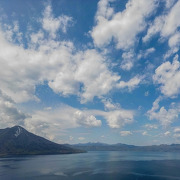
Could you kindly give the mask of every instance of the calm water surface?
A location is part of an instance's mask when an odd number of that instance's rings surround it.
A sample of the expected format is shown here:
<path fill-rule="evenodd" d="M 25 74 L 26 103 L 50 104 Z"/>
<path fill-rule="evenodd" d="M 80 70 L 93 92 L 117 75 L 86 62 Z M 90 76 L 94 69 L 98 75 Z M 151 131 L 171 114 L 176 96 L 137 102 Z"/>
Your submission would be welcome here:
<path fill-rule="evenodd" d="M 31 180 L 57 180 L 108 180 L 132 180 L 164 180 L 168 179 L 173 180 L 180 179 L 180 153 L 151 152 L 91 152 L 79 154 L 61 155 L 33 156 L 20 157 L 10 158 L 0 158 L 0 180 Z"/>

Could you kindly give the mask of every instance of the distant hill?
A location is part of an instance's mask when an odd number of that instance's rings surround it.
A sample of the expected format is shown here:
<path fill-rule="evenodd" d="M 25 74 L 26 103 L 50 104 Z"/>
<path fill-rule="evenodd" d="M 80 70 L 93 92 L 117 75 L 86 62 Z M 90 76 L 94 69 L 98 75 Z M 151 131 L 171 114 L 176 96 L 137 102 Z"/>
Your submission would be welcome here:
<path fill-rule="evenodd" d="M 0 130 L 0 157 L 10 156 L 19 155 L 36 155 L 55 154 L 64 154 L 77 153 L 84 152 L 84 151 L 65 146 L 66 145 L 61 145 L 50 141 L 44 138 L 31 133 L 26 130 L 20 126 L 15 126 L 11 128 L 1 129 Z"/>
<path fill-rule="evenodd" d="M 116 144 L 108 145 L 110 144 L 98 143 L 87 143 L 83 144 L 79 144 L 69 145 L 69 147 L 76 148 L 87 151 L 151 151 L 173 152 L 180 152 L 180 144 L 173 144 L 169 145 L 165 144 L 160 145 L 144 146 L 139 146 L 123 144 L 120 143 Z"/>

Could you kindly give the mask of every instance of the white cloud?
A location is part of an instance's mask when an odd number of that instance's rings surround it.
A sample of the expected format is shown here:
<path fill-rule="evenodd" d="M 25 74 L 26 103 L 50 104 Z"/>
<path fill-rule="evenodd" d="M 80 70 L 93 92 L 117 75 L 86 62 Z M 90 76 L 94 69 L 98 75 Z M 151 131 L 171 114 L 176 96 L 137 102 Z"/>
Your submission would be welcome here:
<path fill-rule="evenodd" d="M 131 110 L 126 110 L 122 108 L 121 108 L 120 104 L 116 103 L 117 104 L 113 104 L 111 100 L 103 99 L 104 106 L 106 110 L 107 111 L 95 111 L 94 114 L 102 116 L 105 118 L 108 124 L 111 128 L 120 128 L 124 126 L 133 122 L 134 120 L 134 112 Z"/>
<path fill-rule="evenodd" d="M 144 56 L 147 57 L 147 56 L 155 51 L 155 48 L 151 47 L 153 48 L 149 48 L 145 50 Z"/>
<path fill-rule="evenodd" d="M 180 133 L 180 128 L 178 127 L 177 126 L 174 130 L 175 133 Z"/>
<path fill-rule="evenodd" d="M 112 72 L 108 69 L 108 65 L 105 61 L 105 58 L 101 55 L 96 52 L 98 51 L 92 50 L 88 50 L 81 54 L 80 55 L 80 62 L 76 72 L 75 73 L 75 77 L 76 79 L 84 84 L 82 96 L 82 101 L 92 100 L 94 96 L 98 96 L 99 97 L 108 93 L 116 84 L 119 80 L 120 78 L 121 77 L 116 74 Z"/>
<path fill-rule="evenodd" d="M 143 42 L 146 42 L 150 40 L 150 38 L 161 31 L 163 27 L 165 19 L 165 16 L 160 16 L 156 17 L 153 23 L 151 23 L 149 28 L 148 29 L 147 34 L 143 37 L 142 41 L 143 39 Z"/>
<path fill-rule="evenodd" d="M 87 127 L 97 127 L 101 126 L 101 121 L 96 119 L 91 112 L 82 111 L 73 107 L 62 104 L 61 106 L 55 109 L 45 110 L 37 111 L 32 114 L 32 117 L 25 119 L 25 124 L 26 128 L 33 132 L 40 132 L 40 128 L 43 126 L 46 126 L 48 128 L 47 129 L 44 127 L 43 130 L 46 129 L 46 130 L 50 129 L 57 129 L 54 131 L 58 131 L 58 129 L 65 129 L 74 128 L 82 126 Z"/>
<path fill-rule="evenodd" d="M 146 96 L 149 96 L 149 91 L 147 91 L 143 94 Z"/>
<path fill-rule="evenodd" d="M 46 29 L 42 23 L 42 28 L 34 32 L 29 31 L 27 34 L 27 42 L 28 46 L 26 49 L 12 42 L 8 42 L 5 38 L 6 32 L 0 31 L 0 65 L 1 63 L 0 72 L 0 79 L 1 89 L 17 103 L 24 102 L 31 100 L 39 100 L 35 96 L 35 90 L 37 85 L 47 82 L 50 88 L 52 88 L 54 92 L 64 96 L 67 96 L 72 94 L 80 97 L 82 104 L 88 101 L 92 101 L 95 96 L 100 98 L 109 93 L 112 89 L 127 88 L 130 90 L 134 89 L 140 83 L 137 77 L 132 78 L 129 82 L 119 81 L 121 77 L 116 73 L 112 72 L 107 62 L 108 60 L 105 56 L 94 49 L 91 49 L 77 52 L 72 42 L 66 41 L 58 41 L 54 38 L 58 28 L 61 28 L 61 24 L 54 27 L 53 24 L 48 31 L 50 36 L 49 38 L 45 35 L 43 27 Z M 54 18 L 51 11 L 51 7 L 48 5 L 45 10 L 42 21 L 48 17 L 51 19 L 52 23 L 56 24 L 60 17 Z"/>
<path fill-rule="evenodd" d="M 78 111 L 75 112 L 74 115 L 77 123 L 84 126 L 89 127 L 96 127 L 101 126 L 102 122 L 101 124 L 101 120 L 97 120 L 95 116 L 86 114 L 87 113 L 78 110 Z"/>
<path fill-rule="evenodd" d="M 106 98 L 102 99 L 102 102 L 104 105 L 105 110 L 109 111 L 114 110 L 120 109 L 120 104 L 118 103 L 113 103 L 111 99 L 104 99 Z"/>
<path fill-rule="evenodd" d="M 168 43 L 170 48 L 175 49 L 173 48 L 179 47 L 180 43 L 180 32 L 176 32 L 178 33 L 173 34 L 169 39 Z M 174 53 L 175 53 L 175 52 L 174 51 Z"/>
<path fill-rule="evenodd" d="M 133 122 L 134 114 L 134 112 L 129 110 L 119 109 L 120 110 L 116 110 L 108 112 L 105 113 L 104 116 L 106 118 L 108 125 L 112 128 L 120 128 L 127 124 L 129 124 Z"/>
<path fill-rule="evenodd" d="M 148 41 L 151 37 L 155 35 L 155 34 L 160 32 L 162 37 L 167 37 L 173 35 L 177 30 L 177 29 L 180 25 L 179 18 L 180 14 L 179 10 L 180 6 L 180 1 L 177 1 L 175 4 L 168 13 L 167 15 L 163 15 L 156 17 L 154 21 L 150 26 L 145 37 L 143 39 L 144 42 Z"/>
<path fill-rule="evenodd" d="M 83 137 L 79 137 L 78 140 L 83 141 L 86 139 Z"/>
<path fill-rule="evenodd" d="M 158 126 L 155 124 L 146 124 L 145 127 L 146 128 L 149 130 L 152 129 L 158 129 Z"/>
<path fill-rule="evenodd" d="M 131 70 L 132 66 L 133 67 L 135 59 L 135 53 L 131 50 L 127 52 L 124 52 L 122 55 L 123 61 L 122 59 L 121 66 L 120 67 L 124 70 L 128 71 Z"/>
<path fill-rule="evenodd" d="M 174 136 L 174 138 L 180 138 L 180 133 L 176 133 L 172 136 Z"/>
<path fill-rule="evenodd" d="M 123 81 L 120 81 L 119 85 L 118 83 L 117 86 L 120 90 L 121 89 L 127 88 L 130 92 L 131 91 L 137 87 L 138 87 L 138 86 L 142 80 L 143 78 L 144 77 L 136 76 L 134 77 L 128 81 L 127 82 Z"/>
<path fill-rule="evenodd" d="M 49 31 L 50 36 L 53 38 L 57 37 L 56 36 L 56 32 L 60 29 L 65 33 L 67 29 L 67 27 L 70 21 L 71 22 L 72 22 L 72 18 L 67 16 L 60 16 L 56 18 L 53 17 L 52 11 L 52 7 L 49 5 L 47 5 L 45 9 L 43 14 L 44 16 L 42 20 L 42 25 L 43 29 L 47 31 L 48 33 Z"/>
<path fill-rule="evenodd" d="M 121 136 L 125 136 L 132 135 L 132 132 L 130 131 L 121 131 L 120 134 Z"/>
<path fill-rule="evenodd" d="M 56 75 L 55 79 L 49 82 L 49 86 L 57 93 L 61 93 L 65 95 L 71 94 L 75 94 L 81 96 L 81 102 L 84 103 L 88 101 L 92 101 L 95 96 L 100 98 L 110 92 L 114 88 L 118 88 L 122 89 L 124 88 L 128 88 L 128 90 L 132 90 L 137 87 L 141 80 L 141 78 L 137 76 L 131 79 L 127 82 L 119 81 L 121 77 L 115 73 L 111 72 L 108 67 L 105 57 L 97 52 L 97 51 L 93 49 L 91 50 L 87 50 L 83 52 L 78 52 L 74 57 L 69 63 L 66 60 L 67 66 L 65 63 L 65 69 Z M 80 84 L 83 85 L 80 92 Z"/>
<path fill-rule="evenodd" d="M 158 120 L 163 127 L 167 127 L 171 124 L 176 120 L 177 120 L 178 116 L 180 112 L 180 107 L 179 105 L 173 106 L 168 109 L 167 110 L 164 106 L 160 107 L 159 104 L 159 102 L 163 99 L 160 97 L 158 98 L 154 101 L 153 106 L 147 113 L 148 116 L 150 120 L 154 120 L 152 119 Z"/>
<path fill-rule="evenodd" d="M 69 136 L 69 140 L 71 141 L 75 138 L 73 136 Z"/>
<path fill-rule="evenodd" d="M 24 127 L 31 132 L 45 137 L 52 140 L 60 138 L 62 134 L 66 133 L 66 130 L 79 127 L 86 127 L 88 128 L 93 127 L 97 127 L 101 126 L 101 121 L 96 119 L 96 118 L 91 112 L 87 112 L 83 110 L 80 110 L 76 108 L 62 104 L 62 105 L 58 107 L 55 109 L 47 109 L 36 111 L 32 113 L 31 117 L 24 119 Z"/>
<path fill-rule="evenodd" d="M 153 48 L 149 48 L 144 51 L 140 51 L 140 52 L 137 56 L 138 59 L 145 58 L 146 58 L 155 51 L 155 48 L 151 47 Z"/>
<path fill-rule="evenodd" d="M 166 131 L 164 134 L 166 136 L 168 136 L 172 133 L 170 131 Z"/>
<path fill-rule="evenodd" d="M 38 100 L 34 95 L 36 85 L 43 83 L 44 80 L 49 81 L 55 79 L 56 75 L 61 69 L 59 68 L 67 63 L 69 63 L 65 61 L 72 55 L 72 43 L 66 42 L 58 42 L 46 37 L 41 29 L 37 33 L 31 32 L 33 33 L 28 32 L 26 36 L 30 36 L 27 39 L 28 48 L 23 48 L 24 44 L 17 44 L 16 38 L 12 40 L 5 38 L 8 30 L 3 28 L 3 24 L 0 24 L 4 30 L 0 29 L 0 65 L 1 63 L 0 72 L 0 79 L 1 89 L 16 102 L 22 102 L 32 100 Z M 18 23 L 15 23 L 12 31 L 12 36 L 16 35 L 23 34 L 19 32 Z"/>
<path fill-rule="evenodd" d="M 153 79 L 154 83 L 160 84 L 160 87 L 161 93 L 168 97 L 174 97 L 178 95 L 180 91 L 180 80 L 179 82 L 180 76 L 180 62 L 178 60 L 178 55 L 176 55 L 172 63 L 168 61 L 162 64 L 155 70 L 155 75 L 154 73 Z"/>
<path fill-rule="evenodd" d="M 126 51 L 122 53 L 122 60 L 120 65 L 121 69 L 126 70 L 124 71 L 128 71 L 132 69 L 136 61 L 142 58 L 146 58 L 155 51 L 155 48 L 151 47 L 152 48 L 149 48 L 145 50 L 142 51 L 141 49 L 137 55 L 134 51 L 135 50 L 130 49 L 129 51 Z"/>
<path fill-rule="evenodd" d="M 16 21 L 14 21 L 12 25 L 4 24 L 3 25 L 2 29 L 3 28 L 5 32 L 6 39 L 11 42 L 22 44 L 22 32 L 20 32 L 19 27 L 19 23 Z"/>
<path fill-rule="evenodd" d="M 1 89 L 16 102 L 21 102 L 38 99 L 34 95 L 36 85 L 41 83 L 46 80 L 48 81 L 55 78 L 58 73 L 60 69 L 66 62 L 67 58 L 66 56 L 70 54 L 70 48 L 65 44 L 59 44 L 57 49 L 47 55 L 44 51 L 38 51 L 31 49 L 24 49 L 23 47 L 9 43 L 4 39 L 2 31 L 0 33 L 0 61 L 1 65 L 0 70 L 0 74 L 1 78 L 0 79 Z M 58 54 L 62 54 L 59 57 Z"/>
<path fill-rule="evenodd" d="M 127 49 L 132 46 L 137 39 L 136 38 L 137 34 L 144 30 L 146 26 L 145 19 L 152 13 L 156 6 L 156 1 L 129 0 L 127 4 L 126 5 L 126 9 L 121 12 L 115 13 L 109 4 L 109 1 L 105 0 L 101 0 L 98 4 L 98 9 L 96 17 L 97 24 L 93 29 L 91 33 L 93 39 L 96 46 L 101 47 L 107 44 L 112 40 L 113 40 L 117 43 L 117 48 L 126 49 Z"/>
<path fill-rule="evenodd" d="M 134 62 L 130 60 L 123 60 L 120 67 L 124 70 L 128 71 L 131 70 L 134 64 Z"/>
<path fill-rule="evenodd" d="M 165 23 L 162 30 L 162 36 L 168 36 L 174 34 L 177 29 L 180 25 L 179 17 L 180 15 L 180 10 L 179 12 L 180 6 L 180 1 L 177 1 L 177 2 L 172 8 L 168 15 L 166 17 Z"/>
<path fill-rule="evenodd" d="M 171 8 L 174 4 L 176 0 L 164 0 L 165 2 L 166 9 L 167 8 Z"/>
<path fill-rule="evenodd" d="M 15 103 L 28 102 L 26 101 L 39 100 L 35 95 L 36 86 L 45 82 L 46 82 L 53 91 L 61 95 L 67 96 L 73 94 L 81 98 L 81 102 L 91 101 L 96 96 L 102 99 L 107 94 L 113 89 L 122 89 L 126 88 L 130 91 L 137 87 L 141 81 L 140 77 L 136 76 L 126 82 L 120 80 L 121 77 L 117 74 L 111 71 L 107 59 L 104 55 L 93 49 L 81 51 L 77 52 L 72 42 L 58 41 L 56 39 L 57 32 L 60 28 L 65 32 L 71 18 L 64 22 L 62 19 L 65 16 L 62 16 L 55 18 L 52 13 L 50 5 L 45 8 L 43 19 L 42 17 L 41 22 L 43 27 L 35 32 L 27 31 L 27 46 L 25 49 L 22 44 L 18 44 L 11 40 L 5 38 L 7 33 L 0 29 L 0 78 L 1 90 L 7 94 L 10 100 L 5 100 L 3 94 L 0 104 L 1 108 L 0 112 L 3 119 L 1 122 L 2 127 L 11 126 L 17 124 L 21 124 L 30 131 L 48 138 L 52 140 L 65 130 L 71 128 L 82 127 L 97 127 L 101 126 L 101 121 L 97 119 L 97 115 L 105 119 L 110 128 L 120 128 L 129 123 L 132 123 L 134 118 L 134 112 L 131 110 L 126 110 L 122 108 L 118 104 L 106 103 L 106 111 L 88 110 L 82 110 L 67 106 L 64 105 L 54 110 L 49 108 L 33 112 L 31 117 L 24 114 L 16 108 Z M 18 27 L 18 23 L 13 26 L 15 32 L 20 33 Z M 106 18 L 112 15 L 108 8 Z M 50 23 L 50 27 L 46 25 Z M 45 35 L 49 32 L 49 36 Z"/>
<path fill-rule="evenodd" d="M 179 18 L 180 14 L 179 8 L 180 10 L 180 1 L 178 1 L 174 4 L 175 1 L 174 0 L 170 2 L 171 1 L 167 0 L 166 3 L 167 7 L 171 7 L 173 4 L 173 7 L 169 10 L 167 15 L 165 14 L 155 18 L 154 22 L 151 24 L 148 30 L 146 35 L 143 39 L 144 42 L 146 42 L 153 36 L 158 33 L 160 33 L 162 39 L 163 38 L 168 38 L 169 40 L 169 44 L 170 50 L 165 56 L 166 58 L 175 53 L 178 51 L 180 44 L 180 40 L 179 36 L 180 32 L 179 30 L 180 24 Z"/>
<path fill-rule="evenodd" d="M 16 125 L 22 125 L 24 124 L 24 120 L 30 116 L 26 114 L 17 109 L 16 105 L 10 97 L 9 97 L 0 90 L 0 127 L 3 128 L 10 127 Z"/>
<path fill-rule="evenodd" d="M 61 105 L 55 109 L 45 109 L 33 112 L 30 117 L 25 117 L 24 121 L 23 119 L 25 129 L 26 128 L 33 133 L 52 139 L 50 140 L 57 139 L 61 136 L 61 133 L 64 133 L 69 129 L 80 127 L 92 128 L 97 127 L 97 128 L 101 126 L 102 124 L 101 120 L 99 120 L 95 117 L 100 117 L 106 120 L 107 124 L 110 128 L 121 128 L 127 124 L 132 123 L 134 120 L 134 112 L 131 110 L 126 110 L 121 108 L 119 104 L 115 104 L 113 108 L 110 108 L 113 106 L 107 106 L 110 107 L 107 111 L 92 109 L 86 109 L 82 110 L 68 106 L 64 104 Z"/>
<path fill-rule="evenodd" d="M 143 137 L 144 136 L 148 136 L 148 132 L 147 131 L 143 131 L 145 132 L 142 132 Z"/>
<path fill-rule="evenodd" d="M 100 2 L 99 0 L 98 6 L 97 17 L 102 16 L 107 18 L 107 19 L 111 18 L 114 12 L 113 8 L 111 7 L 110 6 L 109 2 L 112 2 L 116 0 L 101 0 Z"/>
<path fill-rule="evenodd" d="M 175 129 L 174 127 L 174 135 L 172 135 L 176 138 L 180 138 L 180 127 L 176 127 Z"/>

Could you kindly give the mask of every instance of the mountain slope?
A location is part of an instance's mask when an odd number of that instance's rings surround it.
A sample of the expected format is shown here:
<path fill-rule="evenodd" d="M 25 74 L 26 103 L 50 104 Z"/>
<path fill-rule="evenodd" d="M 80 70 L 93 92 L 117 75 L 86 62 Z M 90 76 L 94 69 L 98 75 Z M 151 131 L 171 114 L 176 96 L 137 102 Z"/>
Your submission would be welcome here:
<path fill-rule="evenodd" d="M 87 143 L 83 144 L 77 144 L 71 145 L 68 147 L 76 148 L 87 151 L 157 151 L 162 152 L 160 151 L 167 152 L 180 152 L 180 144 L 173 144 L 169 145 L 165 144 L 160 145 L 144 146 L 138 146 L 123 144 L 120 143 L 116 144 L 108 145 L 110 144 L 96 143 Z"/>
<path fill-rule="evenodd" d="M 78 150 L 73 148 L 58 144 L 50 141 L 42 137 L 33 134 L 29 132 L 23 128 L 19 126 L 15 126 L 11 128 L 1 129 L 0 130 L 0 157 L 4 156 L 13 155 L 32 155 L 51 154 L 63 154 L 76 153 L 83 152 L 82 150 Z"/>

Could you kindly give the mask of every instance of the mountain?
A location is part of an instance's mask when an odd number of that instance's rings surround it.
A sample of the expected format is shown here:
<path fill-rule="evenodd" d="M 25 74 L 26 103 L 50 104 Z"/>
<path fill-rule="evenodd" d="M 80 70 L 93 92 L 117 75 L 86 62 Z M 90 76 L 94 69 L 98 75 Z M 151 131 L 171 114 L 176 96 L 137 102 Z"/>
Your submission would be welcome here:
<path fill-rule="evenodd" d="M 180 144 L 173 144 L 169 145 L 165 144 L 158 145 L 146 146 L 139 146 L 123 144 L 120 143 L 116 144 L 108 145 L 110 144 L 99 143 L 99 142 L 97 143 L 91 143 L 79 144 L 69 145 L 69 147 L 76 148 L 87 151 L 148 151 L 171 152 L 180 152 Z"/>
<path fill-rule="evenodd" d="M 84 151 L 65 146 L 66 145 L 61 145 L 50 141 L 44 138 L 31 133 L 26 130 L 20 126 L 15 126 L 11 128 L 1 129 L 0 130 L 0 157 L 18 155 L 36 155 L 55 154 L 62 154 L 79 153 L 84 152 Z"/>

